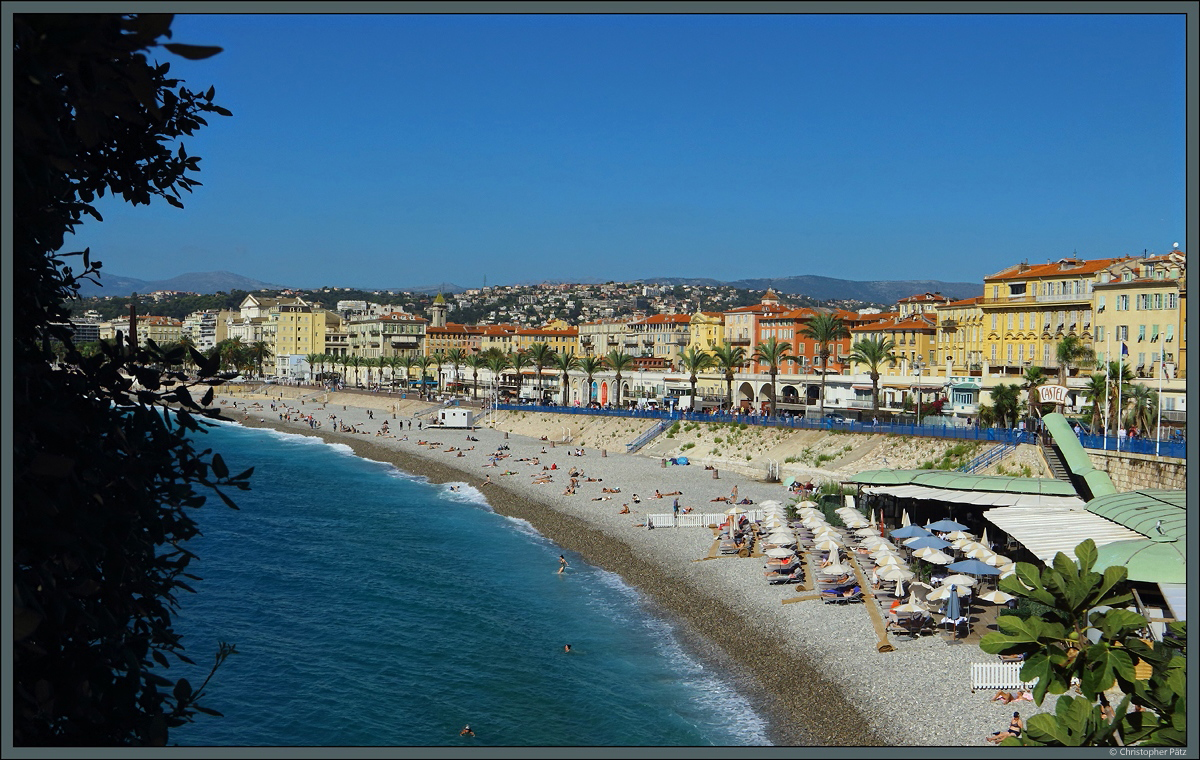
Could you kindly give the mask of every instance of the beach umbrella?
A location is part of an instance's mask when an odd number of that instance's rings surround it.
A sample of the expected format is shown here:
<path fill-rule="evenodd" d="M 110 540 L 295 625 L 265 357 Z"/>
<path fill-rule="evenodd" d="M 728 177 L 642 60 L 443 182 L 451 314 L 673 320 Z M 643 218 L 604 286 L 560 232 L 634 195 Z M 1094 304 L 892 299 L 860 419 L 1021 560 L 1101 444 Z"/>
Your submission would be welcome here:
<path fill-rule="evenodd" d="M 957 627 L 958 624 L 967 620 L 961 616 L 961 608 L 958 596 L 955 592 L 957 587 L 951 586 L 950 591 L 950 596 L 947 602 L 946 613 L 946 620 Z"/>
<path fill-rule="evenodd" d="M 944 538 L 948 540 L 955 541 L 962 539 L 972 540 L 975 537 L 970 533 L 961 530 L 948 533 Z"/>
<path fill-rule="evenodd" d="M 819 573 L 826 575 L 840 575 L 849 573 L 854 569 L 848 565 L 843 563 L 839 560 L 826 567 L 821 569 Z"/>
<path fill-rule="evenodd" d="M 801 507 L 816 508 L 817 506 L 816 502 L 809 500 L 803 500 L 797 505 Z"/>
<path fill-rule="evenodd" d="M 766 542 L 782 546 L 794 545 L 798 542 L 794 535 L 785 533 L 774 533 L 765 538 Z"/>
<path fill-rule="evenodd" d="M 894 611 L 898 613 L 921 613 L 928 614 L 928 609 L 916 600 L 915 593 L 912 593 L 907 602 L 896 607 Z"/>
<path fill-rule="evenodd" d="M 896 548 L 890 545 L 884 544 L 871 548 L 869 552 L 871 556 L 878 558 L 884 556 L 895 556 L 899 557 L 900 555 Z"/>
<path fill-rule="evenodd" d="M 935 551 L 927 556 L 921 557 L 924 561 L 940 565 L 946 565 L 954 561 L 951 556 L 939 551 Z"/>
<path fill-rule="evenodd" d="M 999 570 L 977 559 L 967 559 L 948 565 L 948 569 L 957 573 L 965 573 L 973 575 L 995 575 L 999 574 Z"/>
<path fill-rule="evenodd" d="M 783 482 L 783 486 L 790 488 L 796 481 L 796 477 L 787 477 Z"/>
<path fill-rule="evenodd" d="M 746 511 L 740 507 L 735 506 L 725 511 L 724 514 L 732 516 L 740 515 L 746 513 Z"/>
<path fill-rule="evenodd" d="M 855 534 L 861 537 L 865 538 L 878 535 L 877 529 L 870 526 L 858 528 L 855 532 Z"/>
<path fill-rule="evenodd" d="M 927 530 L 932 531 L 944 532 L 957 531 L 965 531 L 968 527 L 949 519 L 944 519 L 925 526 Z"/>
<path fill-rule="evenodd" d="M 915 573 L 911 570 L 903 566 L 897 565 L 893 565 L 879 569 L 878 574 L 880 578 L 900 582 L 909 580 L 915 577 Z"/>
<path fill-rule="evenodd" d="M 842 548 L 842 544 L 839 542 L 832 539 L 823 539 L 816 542 L 814 545 L 816 549 L 824 551 L 833 551 Z"/>
<path fill-rule="evenodd" d="M 767 500 L 762 502 L 761 502 L 760 506 L 765 509 L 766 508 L 782 508 L 783 506 L 781 502 L 777 500 Z"/>
<path fill-rule="evenodd" d="M 953 539 L 951 543 L 954 549 L 960 551 L 968 550 L 977 545 L 973 538 L 960 538 L 958 539 Z"/>
<path fill-rule="evenodd" d="M 1004 604 L 1016 597 L 1002 591 L 996 590 L 978 596 L 979 599 L 997 604 Z"/>
<path fill-rule="evenodd" d="M 982 532 L 981 539 L 980 537 L 980 542 L 990 547 L 991 544 L 988 539 L 986 525 Z"/>
<path fill-rule="evenodd" d="M 846 527 L 853 529 L 869 528 L 869 522 L 863 518 L 854 518 L 845 521 Z"/>
<path fill-rule="evenodd" d="M 970 589 L 951 584 L 941 586 L 932 592 L 926 597 L 928 600 L 939 601 L 946 599 L 952 594 L 960 597 L 970 594 Z"/>
<path fill-rule="evenodd" d="M 762 524 L 768 528 L 781 527 L 787 525 L 786 521 L 782 518 L 777 516 L 770 516 L 763 520 Z"/>
<path fill-rule="evenodd" d="M 891 531 L 889 535 L 894 538 L 926 537 L 932 535 L 921 526 L 910 525 Z"/>
<path fill-rule="evenodd" d="M 863 545 L 871 549 L 877 548 L 881 546 L 884 546 L 895 549 L 887 540 L 879 536 L 869 536 L 860 541 Z"/>
<path fill-rule="evenodd" d="M 998 554 L 993 554 L 991 557 L 982 558 L 984 562 L 995 567 L 999 568 L 1005 565 L 1012 563 L 1012 560 L 1008 557 Z"/>
<path fill-rule="evenodd" d="M 925 537 L 919 537 L 908 539 L 903 542 L 908 548 L 913 549 L 931 548 L 942 549 L 950 546 L 950 543 L 934 536 L 927 536 Z"/>
<path fill-rule="evenodd" d="M 885 554 L 875 559 L 875 564 L 880 567 L 889 566 L 905 566 L 906 563 L 896 555 L 892 554 Z"/>
<path fill-rule="evenodd" d="M 966 557 L 979 560 L 984 561 L 989 557 L 994 556 L 994 553 L 989 549 L 983 546 L 977 546 L 964 553 Z"/>
<path fill-rule="evenodd" d="M 966 541 L 960 544 L 955 544 L 956 549 L 961 552 L 966 553 L 982 548 L 986 548 L 983 545 L 976 541 Z"/>
<path fill-rule="evenodd" d="M 769 557 L 779 559 L 795 556 L 794 552 L 788 549 L 782 548 L 772 548 L 774 549 L 769 549 L 764 553 Z"/>
<path fill-rule="evenodd" d="M 978 581 L 978 580 L 969 576 L 961 574 L 955 574 L 944 578 L 941 582 L 942 585 L 974 586 Z"/>
<path fill-rule="evenodd" d="M 940 553 L 936 548 L 928 547 L 916 550 L 913 554 L 914 557 L 921 559 Z"/>

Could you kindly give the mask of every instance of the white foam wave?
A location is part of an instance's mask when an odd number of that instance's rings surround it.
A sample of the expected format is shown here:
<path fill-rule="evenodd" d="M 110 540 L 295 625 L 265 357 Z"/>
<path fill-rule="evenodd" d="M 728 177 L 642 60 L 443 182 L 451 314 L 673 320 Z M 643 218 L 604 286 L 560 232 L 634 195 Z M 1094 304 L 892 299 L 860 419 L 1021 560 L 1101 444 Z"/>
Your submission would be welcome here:
<path fill-rule="evenodd" d="M 493 511 L 485 495 L 476 488 L 471 486 L 464 482 L 448 482 L 440 485 L 440 496 L 448 501 L 485 507 L 488 511 Z"/>
<path fill-rule="evenodd" d="M 534 539 L 541 543 L 552 544 L 550 540 L 536 530 L 530 522 L 524 519 L 507 516 L 502 516 L 517 532 Z"/>

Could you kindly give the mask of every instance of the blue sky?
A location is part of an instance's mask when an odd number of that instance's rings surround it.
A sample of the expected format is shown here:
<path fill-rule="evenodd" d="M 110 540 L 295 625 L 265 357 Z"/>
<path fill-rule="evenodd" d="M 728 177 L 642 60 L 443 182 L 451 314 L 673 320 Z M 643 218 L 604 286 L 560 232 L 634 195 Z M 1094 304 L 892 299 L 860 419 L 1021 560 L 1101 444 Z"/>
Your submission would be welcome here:
<path fill-rule="evenodd" d="M 675 276 L 732 279 L 810 274 L 851 279 L 934 279 L 972 282 L 1022 259 L 1095 258 L 1186 247 L 1185 40 L 1183 15 L 589 15 L 209 15 L 176 17 L 173 41 L 224 46 L 222 54 L 197 63 L 161 54 L 193 89 L 216 86 L 217 102 L 233 111 L 185 142 L 189 154 L 202 156 L 201 186 L 179 209 L 101 203 L 105 222 L 84 224 L 72 249 L 87 245 L 113 274 L 159 280 L 190 271 L 225 270 L 286 285 L 381 287 L 450 283 L 469 287 L 529 280 Z"/>

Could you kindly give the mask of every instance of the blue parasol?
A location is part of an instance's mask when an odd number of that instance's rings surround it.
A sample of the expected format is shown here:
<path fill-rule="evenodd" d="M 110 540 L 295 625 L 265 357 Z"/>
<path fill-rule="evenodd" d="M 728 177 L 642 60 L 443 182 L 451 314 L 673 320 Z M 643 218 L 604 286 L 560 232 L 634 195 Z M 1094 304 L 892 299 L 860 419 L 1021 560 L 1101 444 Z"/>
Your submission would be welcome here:
<path fill-rule="evenodd" d="M 942 549 L 950 546 L 950 543 L 934 536 L 926 536 L 918 538 L 914 541 L 905 544 L 906 547 L 912 550 L 918 550 L 924 548 L 931 547 L 935 549 Z"/>
<path fill-rule="evenodd" d="M 890 535 L 895 538 L 927 537 L 932 534 L 923 528 L 914 524 L 891 531 Z"/>
<path fill-rule="evenodd" d="M 959 531 L 963 531 L 967 530 L 967 526 L 961 524 L 949 519 L 944 519 L 925 526 L 927 530 L 932 531 L 946 532 Z"/>
<path fill-rule="evenodd" d="M 949 571 L 964 573 L 972 575 L 1000 575 L 999 569 L 991 566 L 977 559 L 967 559 L 950 564 L 948 567 Z"/>

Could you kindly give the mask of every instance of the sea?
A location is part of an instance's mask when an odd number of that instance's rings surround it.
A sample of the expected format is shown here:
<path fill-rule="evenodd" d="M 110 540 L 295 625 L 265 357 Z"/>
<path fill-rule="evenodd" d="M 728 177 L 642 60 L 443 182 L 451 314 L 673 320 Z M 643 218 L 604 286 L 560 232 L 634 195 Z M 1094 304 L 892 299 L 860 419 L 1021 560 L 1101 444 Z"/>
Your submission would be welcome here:
<path fill-rule="evenodd" d="M 197 437 L 199 446 L 219 452 L 233 473 L 254 466 L 251 491 L 233 491 L 239 510 L 228 509 L 214 496 L 193 513 L 203 534 L 189 541 L 196 594 L 182 593 L 174 625 L 196 666 L 173 665 L 169 675 L 187 677 L 194 689 L 204 681 L 221 641 L 238 649 L 209 680 L 201 703 L 224 716 L 197 715 L 191 724 L 172 729 L 171 743 L 183 746 L 309 747 L 446 746 L 720 746 L 769 744 L 766 721 L 723 668 L 688 643 L 688 635 L 617 575 L 593 566 L 539 534 L 528 522 L 496 514 L 481 493 L 463 483 L 434 484 L 310 436 L 222 424 Z M 569 561 L 565 573 L 558 574 L 560 553 Z M 459 735 L 468 724 L 475 736 Z"/>

